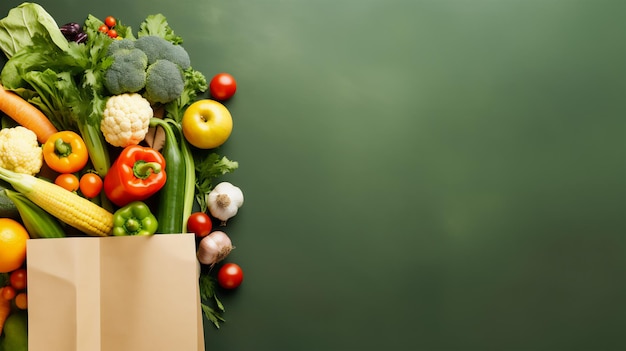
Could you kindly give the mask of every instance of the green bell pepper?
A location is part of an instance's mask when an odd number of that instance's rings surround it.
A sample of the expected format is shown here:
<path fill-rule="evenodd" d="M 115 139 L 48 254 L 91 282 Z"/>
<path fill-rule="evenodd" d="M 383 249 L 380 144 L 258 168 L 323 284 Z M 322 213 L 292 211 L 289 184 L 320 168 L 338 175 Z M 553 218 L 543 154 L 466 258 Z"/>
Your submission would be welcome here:
<path fill-rule="evenodd" d="M 155 234 L 158 226 L 158 222 L 155 216 L 151 212 L 148 206 L 144 202 L 138 201 L 134 201 L 117 210 L 114 214 L 113 219 L 113 236 L 137 235 L 142 236 Z"/>

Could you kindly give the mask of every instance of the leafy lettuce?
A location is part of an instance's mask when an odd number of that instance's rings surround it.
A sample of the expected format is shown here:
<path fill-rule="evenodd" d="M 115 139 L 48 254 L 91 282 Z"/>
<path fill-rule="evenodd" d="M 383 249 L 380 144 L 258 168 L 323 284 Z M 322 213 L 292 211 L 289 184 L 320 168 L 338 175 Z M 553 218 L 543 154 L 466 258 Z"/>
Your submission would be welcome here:
<path fill-rule="evenodd" d="M 0 48 L 5 54 L 9 58 L 25 47 L 32 45 L 32 38 L 38 34 L 48 39 L 62 50 L 66 50 L 68 45 L 67 41 L 61 32 L 56 22 L 50 14 L 39 5 L 34 3 L 25 2 L 9 11 L 8 15 L 0 21 Z"/>

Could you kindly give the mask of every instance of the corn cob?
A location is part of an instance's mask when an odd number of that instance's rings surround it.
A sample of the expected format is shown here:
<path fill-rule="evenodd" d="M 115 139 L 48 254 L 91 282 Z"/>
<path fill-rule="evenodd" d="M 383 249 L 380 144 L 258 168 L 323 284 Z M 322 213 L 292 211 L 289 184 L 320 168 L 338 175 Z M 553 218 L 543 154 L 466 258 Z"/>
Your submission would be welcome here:
<path fill-rule="evenodd" d="M 73 227 L 90 236 L 107 236 L 111 234 L 113 223 L 113 214 L 94 203 L 84 198 L 57 185 L 30 175 L 17 173 L 5 169 L 0 167 L 0 178 L 11 184 L 15 190 L 21 193 L 34 203 L 61 221 Z"/>

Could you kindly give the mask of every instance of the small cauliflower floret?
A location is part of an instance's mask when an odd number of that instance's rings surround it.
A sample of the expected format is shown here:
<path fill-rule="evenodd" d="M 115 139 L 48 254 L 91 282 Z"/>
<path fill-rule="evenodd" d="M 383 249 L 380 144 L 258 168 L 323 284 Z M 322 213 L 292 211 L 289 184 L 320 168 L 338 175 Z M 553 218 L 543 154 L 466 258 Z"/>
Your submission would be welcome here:
<path fill-rule="evenodd" d="M 101 126 L 101 130 L 107 142 L 113 146 L 124 147 L 138 144 L 144 139 L 149 127 L 150 120 L 153 116 L 153 111 L 148 101 L 138 93 L 128 93 L 110 97 L 107 101 L 103 115 Z"/>
<path fill-rule="evenodd" d="M 43 163 L 43 154 L 42 149 L 38 143 L 36 134 L 32 131 L 22 126 L 18 126 L 11 128 L 5 128 L 0 131 L 0 167 L 19 173 L 34 175 L 40 172 Z"/>

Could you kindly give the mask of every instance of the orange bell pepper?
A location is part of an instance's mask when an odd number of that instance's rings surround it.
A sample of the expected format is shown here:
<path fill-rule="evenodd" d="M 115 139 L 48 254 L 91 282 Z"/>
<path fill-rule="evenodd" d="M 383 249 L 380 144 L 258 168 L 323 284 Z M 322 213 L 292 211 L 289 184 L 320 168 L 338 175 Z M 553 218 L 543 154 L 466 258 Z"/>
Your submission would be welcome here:
<path fill-rule="evenodd" d="M 82 138 L 76 133 L 72 131 L 60 131 L 50 136 L 44 144 L 42 149 L 44 160 L 51 169 L 60 173 L 72 173 L 77 172 L 86 166 L 89 157 L 86 145 Z"/>

